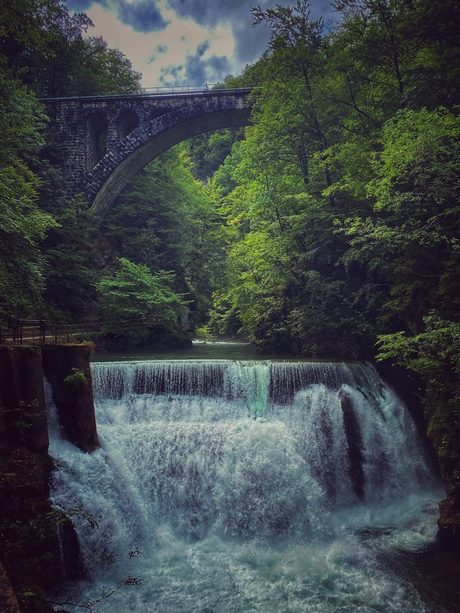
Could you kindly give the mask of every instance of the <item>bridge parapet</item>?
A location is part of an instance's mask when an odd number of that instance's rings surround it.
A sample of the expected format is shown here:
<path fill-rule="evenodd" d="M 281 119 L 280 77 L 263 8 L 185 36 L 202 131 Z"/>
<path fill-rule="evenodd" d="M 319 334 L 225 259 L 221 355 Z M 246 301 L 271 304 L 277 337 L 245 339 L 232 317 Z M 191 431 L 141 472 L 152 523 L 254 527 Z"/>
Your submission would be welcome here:
<path fill-rule="evenodd" d="M 49 99 L 44 101 L 50 116 L 60 131 L 67 153 L 63 169 L 66 193 L 71 197 L 81 192 L 93 208 L 102 209 L 109 205 L 131 177 L 150 161 L 177 143 L 203 132 L 228 127 L 249 125 L 252 89 L 217 90 L 157 95 L 145 94 L 113 96 Z"/>

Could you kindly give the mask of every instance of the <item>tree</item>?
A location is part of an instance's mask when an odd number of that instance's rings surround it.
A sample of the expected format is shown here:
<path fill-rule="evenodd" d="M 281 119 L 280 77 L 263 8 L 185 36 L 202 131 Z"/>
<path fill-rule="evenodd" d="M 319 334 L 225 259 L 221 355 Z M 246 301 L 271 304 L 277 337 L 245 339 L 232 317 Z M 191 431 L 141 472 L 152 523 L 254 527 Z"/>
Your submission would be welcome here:
<path fill-rule="evenodd" d="M 383 308 L 387 316 L 396 317 L 399 324 L 417 333 L 423 331 L 423 318 L 435 307 L 442 317 L 458 320 L 459 273 L 459 249 L 458 242 L 460 218 L 459 199 L 460 195 L 459 166 L 460 142 L 460 125 L 458 117 L 441 108 L 438 112 L 404 110 L 386 124 L 383 133 L 383 149 L 376 161 L 376 176 L 368 185 L 369 195 L 375 200 L 374 214 L 365 219 L 358 217 L 349 220 L 347 233 L 351 240 L 352 254 L 359 259 L 366 258 L 371 265 L 382 270 L 390 289 L 390 297 Z"/>
<path fill-rule="evenodd" d="M 171 289 L 174 279 L 172 272 L 160 271 L 152 275 L 147 266 L 142 264 L 135 264 L 124 258 L 120 258 L 118 270 L 101 278 L 95 285 L 100 297 L 100 309 L 103 316 L 109 320 L 116 321 L 127 319 L 139 319 L 147 316 L 159 318 L 169 321 L 176 321 L 181 314 L 188 301 Z"/>
<path fill-rule="evenodd" d="M 275 9 L 262 10 L 259 6 L 252 9 L 255 25 L 265 22 L 270 26 L 270 37 L 267 52 L 267 60 L 265 76 L 266 86 L 265 107 L 277 115 L 277 119 L 291 117 L 288 129 L 282 124 L 276 135 L 279 142 L 285 134 L 284 142 L 291 143 L 291 158 L 294 151 L 297 165 L 302 172 L 305 183 L 309 183 L 309 158 L 316 152 L 324 152 L 332 144 L 326 126 L 332 122 L 325 122 L 322 116 L 323 105 L 320 91 L 318 87 L 324 67 L 325 55 L 325 40 L 322 35 L 324 26 L 322 19 L 316 20 L 311 19 L 308 0 L 298 0 L 294 8 L 277 5 Z M 324 153 L 323 160 L 324 178 L 328 187 L 332 185 L 331 169 Z M 331 191 L 329 197 L 333 205 L 334 197 Z M 267 114 L 265 111 L 262 115 L 262 125 Z M 264 104 L 264 95 L 261 100 Z"/>
<path fill-rule="evenodd" d="M 39 178 L 28 168 L 38 156 L 44 143 L 43 136 L 45 116 L 34 96 L 16 80 L 12 78 L 8 70 L 0 66 L 0 250 L 0 313 L 25 313 L 30 306 L 39 304 L 43 285 L 43 258 L 39 248 L 39 240 L 43 238 L 48 229 L 57 225 L 51 215 L 39 209 L 37 205 L 39 184 Z"/>
<path fill-rule="evenodd" d="M 212 181 L 205 185 L 193 177 L 187 146 L 179 146 L 164 154 L 141 171 L 136 176 L 126 187 L 102 220 L 98 242 L 98 249 L 114 256 L 126 258 L 138 264 L 146 264 L 152 272 L 164 269 L 173 270 L 175 274 L 175 292 L 188 294 L 191 300 L 190 307 L 193 320 L 191 325 L 202 325 L 206 321 L 207 313 L 212 303 L 211 295 L 222 276 L 226 232 L 220 210 L 220 196 Z"/>
<path fill-rule="evenodd" d="M 333 5 L 342 15 L 342 20 L 333 37 L 346 52 L 342 55 L 353 59 L 354 69 L 352 73 L 345 73 L 353 78 L 353 87 L 357 84 L 364 85 L 387 118 L 400 107 L 418 108 L 425 106 L 432 110 L 441 104 L 451 109 L 459 102 L 458 80 L 459 72 L 460 44 L 457 7 L 454 0 L 433 3 L 428 0 L 412 0 L 406 3 L 399 0 L 337 0 Z M 365 84 L 371 84 L 370 91 Z"/>
<path fill-rule="evenodd" d="M 224 163 L 225 159 L 231 152 L 232 146 L 235 141 L 243 139 L 243 128 L 236 129 L 227 129 L 201 134 L 186 141 L 187 151 L 193 166 L 193 172 L 196 177 L 204 183 L 211 179 L 220 166 Z"/>
<path fill-rule="evenodd" d="M 18 0 L 20 2 L 0 7 L 0 23 L 4 24 L 0 33 L 0 52 L 13 75 L 29 86 L 41 97 L 47 97 L 128 93 L 140 91 L 140 74 L 134 71 L 128 59 L 118 49 L 110 49 L 105 41 L 99 37 L 84 37 L 93 24 L 84 13 L 69 14 L 66 4 L 63 0 Z"/>
<path fill-rule="evenodd" d="M 56 322 L 69 322 L 73 323 L 77 320 L 83 320 L 94 314 L 96 295 L 94 283 L 100 274 L 100 265 L 95 248 L 95 239 L 96 233 L 93 215 L 77 197 L 70 201 L 62 199 L 62 207 L 57 208 L 57 200 L 53 201 L 54 216 L 60 225 L 49 230 L 45 238 L 40 243 L 45 265 L 43 299 L 46 306 L 46 316 Z"/>
<path fill-rule="evenodd" d="M 84 34 L 92 24 L 85 14 L 70 15 L 63 0 L 19 0 L 19 3 L 1 3 L 0 10 L 0 184 L 0 296 L 0 309 L 2 314 L 10 313 L 43 315 L 47 309 L 55 317 L 61 317 L 60 308 L 68 311 L 66 317 L 82 311 L 86 292 L 91 293 L 86 277 L 91 276 L 91 261 L 83 254 L 81 248 L 86 239 L 80 231 L 86 227 L 81 224 L 77 232 L 67 232 L 72 224 L 75 231 L 81 217 L 79 207 L 66 202 L 58 167 L 60 159 L 59 147 L 51 130 L 47 131 L 48 118 L 33 93 L 44 96 L 90 93 L 121 93 L 136 91 L 139 87 L 139 76 L 119 51 L 110 49 L 102 39 L 85 39 Z M 46 286 L 45 299 L 55 304 L 45 306 L 41 296 Z M 58 218 L 66 225 L 58 230 Z M 89 275 L 84 274 L 85 265 Z M 47 233 L 53 228 L 52 236 Z"/>
<path fill-rule="evenodd" d="M 60 50 L 52 51 L 39 70 L 37 79 L 40 87 L 41 95 L 46 97 L 137 93 L 140 89 L 140 74 L 133 70 L 131 63 L 118 49 L 109 48 L 106 42 L 100 37 L 83 38 L 81 31 L 76 38 L 67 38 L 64 31 L 60 41 Z"/>

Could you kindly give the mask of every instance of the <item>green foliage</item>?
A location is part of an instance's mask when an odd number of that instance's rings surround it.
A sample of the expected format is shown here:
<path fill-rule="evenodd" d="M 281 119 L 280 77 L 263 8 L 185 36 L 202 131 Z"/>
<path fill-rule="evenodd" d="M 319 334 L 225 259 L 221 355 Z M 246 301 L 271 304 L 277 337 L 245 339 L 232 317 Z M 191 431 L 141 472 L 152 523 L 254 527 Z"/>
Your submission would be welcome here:
<path fill-rule="evenodd" d="M 94 264 L 91 257 L 92 245 L 88 248 L 88 220 L 82 221 L 81 204 L 63 202 L 62 181 L 55 165 L 61 161 L 54 135 L 47 129 L 48 117 L 32 92 L 44 96 L 133 92 L 139 90 L 139 76 L 118 50 L 110 49 L 102 39 L 83 37 L 92 23 L 84 13 L 70 16 L 63 0 L 20 0 L 15 4 L 2 3 L 0 7 L 0 297 L 0 315 L 2 319 L 8 314 L 41 316 L 46 312 L 54 318 L 63 320 L 82 315 L 94 296 L 92 288 Z"/>
<path fill-rule="evenodd" d="M 45 238 L 40 244 L 45 255 L 44 288 L 43 296 L 46 306 L 47 316 L 51 321 L 73 322 L 78 318 L 83 318 L 93 311 L 96 300 L 96 294 L 94 283 L 98 276 L 100 266 L 94 248 L 96 232 L 93 216 L 78 198 L 74 198 L 71 202 L 59 197 L 53 200 L 53 207 L 55 218 L 59 225 L 49 230 Z"/>
<path fill-rule="evenodd" d="M 267 352 L 288 349 L 304 355 L 371 357 L 376 336 L 401 329 L 422 332 L 425 318 L 433 307 L 443 317 L 458 320 L 459 251 L 458 170 L 459 150 L 458 117 L 454 105 L 460 91 L 453 75 L 458 71 L 458 47 L 454 42 L 451 17 L 421 0 L 407 5 L 396 0 L 386 3 L 347 1 L 335 3 L 343 19 L 325 35 L 321 21 L 311 20 L 308 3 L 301 0 L 291 7 L 253 8 L 254 22 L 269 25 L 270 38 L 266 53 L 255 69 L 247 70 L 248 79 L 255 77 L 260 88 L 253 115 L 253 126 L 246 131 L 246 142 L 237 144 L 213 178 L 221 194 L 221 207 L 229 228 L 225 275 L 215 293 L 211 329 L 218 333 L 241 332 Z M 442 61 L 446 61 L 450 89 L 448 108 L 435 110 L 446 98 L 447 89 L 440 79 Z M 426 34 L 436 29 L 436 41 Z M 435 12 L 436 26 L 428 24 Z M 446 57 L 446 46 L 450 46 L 451 59 Z"/>
<path fill-rule="evenodd" d="M 397 317 L 415 332 L 423 329 L 423 317 L 435 306 L 444 317 L 457 317 L 458 265 L 459 250 L 458 241 L 460 218 L 458 204 L 460 194 L 459 167 L 460 141 L 460 126 L 457 116 L 443 109 L 433 112 L 423 109 L 419 111 L 404 110 L 398 113 L 384 127 L 382 138 L 383 149 L 375 161 L 375 177 L 367 186 L 369 196 L 375 201 L 374 214 L 365 219 L 357 217 L 347 220 L 346 226 L 351 248 L 345 257 L 348 262 L 366 259 L 374 269 L 380 269 L 388 284 L 390 291 L 385 307 L 386 317 Z"/>
<path fill-rule="evenodd" d="M 460 323 L 443 319 L 434 312 L 424 318 L 425 331 L 414 336 L 410 336 L 403 332 L 380 336 L 378 341 L 379 349 L 377 359 L 381 361 L 389 359 L 422 375 L 426 385 L 426 412 L 429 420 L 428 432 L 439 454 L 445 458 L 458 458 L 458 443 L 460 435 Z"/>
<path fill-rule="evenodd" d="M 381 335 L 378 340 L 379 350 L 377 357 L 380 361 L 387 359 L 395 360 L 397 364 L 403 365 L 408 368 L 423 375 L 429 376 L 435 372 L 440 372 L 445 369 L 456 375 L 460 375 L 460 323 L 445 320 L 439 317 L 435 312 L 424 318 L 426 330 L 416 336 L 408 336 L 407 333 L 401 331 L 395 334 Z"/>
<path fill-rule="evenodd" d="M 110 258 L 124 257 L 136 263 L 146 264 L 152 271 L 167 269 L 175 272 L 174 291 L 189 295 L 194 324 L 206 322 L 207 312 L 211 305 L 211 294 L 222 275 L 224 263 L 224 250 L 227 234 L 220 211 L 220 193 L 212 180 L 204 185 L 192 176 L 187 147 L 180 147 L 172 150 L 150 164 L 134 178 L 104 217 L 100 227 L 99 250 L 110 254 Z"/>
<path fill-rule="evenodd" d="M 38 176 L 28 167 L 34 163 L 44 143 L 43 134 L 45 115 L 34 97 L 18 81 L 9 78 L 9 73 L 0 67 L 0 245 L 0 315 L 10 312 L 18 313 L 40 300 L 41 292 L 43 288 L 43 258 L 39 249 L 39 243 L 48 229 L 57 225 L 51 214 L 42 211 L 37 205 L 39 184 Z"/>
<path fill-rule="evenodd" d="M 193 138 L 186 142 L 186 146 L 192 165 L 194 175 L 204 183 L 209 179 L 213 177 L 215 173 L 224 162 L 226 158 L 231 152 L 233 143 L 243 138 L 243 128 L 236 129 L 228 129 L 202 134 Z"/>
<path fill-rule="evenodd" d="M 129 60 L 117 49 L 109 48 L 106 42 L 100 37 L 94 37 L 82 38 L 81 34 L 70 40 L 63 34 L 59 49 L 40 69 L 39 81 L 43 90 L 40 95 L 51 97 L 70 95 L 90 95 L 134 93 L 140 89 L 140 74 L 134 71 Z M 69 72 L 69 63 L 72 68 Z"/>
<path fill-rule="evenodd" d="M 154 274 L 150 273 L 149 268 L 143 264 L 136 264 L 125 258 L 118 258 L 119 266 L 118 270 L 101 278 L 95 285 L 99 295 L 99 304 L 101 312 L 107 320 L 119 321 L 125 319 L 133 319 L 145 317 L 155 317 L 169 321 L 175 321 L 181 314 L 187 303 L 183 296 L 173 291 L 171 287 L 174 281 L 173 273 L 162 270 Z"/>
<path fill-rule="evenodd" d="M 213 336 L 210 330 L 209 326 L 203 326 L 196 329 L 196 338 L 205 342 L 213 340 Z"/>
<path fill-rule="evenodd" d="M 140 75 L 133 70 L 130 63 L 119 50 L 109 48 L 103 39 L 96 37 L 84 37 L 88 30 L 93 25 L 90 19 L 83 13 L 69 14 L 64 0 L 21 0 L 17 3 L 9 5 L 3 3 L 0 12 L 2 27 L 0 34 L 0 53 L 15 76 L 21 79 L 41 97 L 52 97 L 70 95 L 91 95 L 107 93 L 131 93 L 140 89 Z"/>
<path fill-rule="evenodd" d="M 88 380 L 84 373 L 80 369 L 76 368 L 72 368 L 72 374 L 71 374 L 64 378 L 64 382 L 68 384 L 77 388 L 83 388 L 87 387 Z"/>

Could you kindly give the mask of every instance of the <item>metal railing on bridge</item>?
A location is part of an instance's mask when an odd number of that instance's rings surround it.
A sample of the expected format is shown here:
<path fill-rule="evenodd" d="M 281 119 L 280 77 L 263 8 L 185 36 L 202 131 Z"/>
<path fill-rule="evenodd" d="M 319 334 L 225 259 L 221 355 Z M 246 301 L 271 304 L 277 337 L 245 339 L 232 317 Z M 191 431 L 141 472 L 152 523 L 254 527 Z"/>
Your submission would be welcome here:
<path fill-rule="evenodd" d="M 127 93 L 72 96 L 47 97 L 39 98 L 40 101 L 60 101 L 76 99 L 88 100 L 106 98 L 112 99 L 117 98 L 148 97 L 160 97 L 190 95 L 204 95 L 209 94 L 214 95 L 250 93 L 257 88 L 251 86 L 231 87 L 218 84 L 205 84 L 201 85 L 182 85 L 166 87 L 167 86 L 155 87 L 156 86 L 142 88 L 140 91 Z"/>
<path fill-rule="evenodd" d="M 8 323 L 0 326 L 0 344 L 23 344 L 30 345 L 52 343 L 67 343 L 83 342 L 103 331 L 104 326 L 114 331 L 129 327 L 145 327 L 156 324 L 161 320 L 153 315 L 148 315 L 139 319 L 122 320 L 114 322 L 95 320 L 71 324 L 60 324 L 48 323 L 44 320 L 32 320 L 9 318 Z"/>

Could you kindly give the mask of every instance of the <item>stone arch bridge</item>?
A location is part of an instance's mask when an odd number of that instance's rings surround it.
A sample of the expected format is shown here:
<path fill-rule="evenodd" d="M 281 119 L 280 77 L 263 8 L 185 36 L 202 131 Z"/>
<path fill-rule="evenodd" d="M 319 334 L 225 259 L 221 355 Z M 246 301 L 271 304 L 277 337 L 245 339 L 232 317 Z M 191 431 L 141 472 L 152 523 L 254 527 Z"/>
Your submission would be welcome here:
<path fill-rule="evenodd" d="M 101 210 L 109 206 L 130 179 L 146 164 L 177 143 L 204 132 L 218 129 L 249 125 L 252 89 L 233 89 L 215 89 L 183 93 L 153 94 L 140 94 L 109 96 L 47 99 L 42 100 L 50 117 L 61 134 L 66 151 L 66 157 L 63 167 L 66 192 L 70 197 L 82 192 L 94 210 Z"/>

